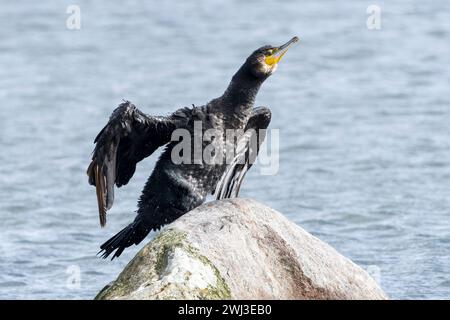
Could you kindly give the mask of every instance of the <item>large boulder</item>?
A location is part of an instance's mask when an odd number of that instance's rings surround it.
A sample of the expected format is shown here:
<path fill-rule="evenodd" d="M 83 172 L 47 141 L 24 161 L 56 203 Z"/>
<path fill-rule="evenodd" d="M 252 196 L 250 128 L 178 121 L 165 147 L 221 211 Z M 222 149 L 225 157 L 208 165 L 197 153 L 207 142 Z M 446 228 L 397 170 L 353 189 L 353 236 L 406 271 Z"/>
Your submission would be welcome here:
<path fill-rule="evenodd" d="M 142 249 L 126 267 L 116 280 L 106 287 L 97 295 L 96 299 L 386 299 L 387 297 L 374 280 L 361 268 L 329 246 L 287 219 L 276 211 L 255 201 L 247 199 L 231 199 L 207 203 L 188 213 L 167 227 L 154 239 Z"/>

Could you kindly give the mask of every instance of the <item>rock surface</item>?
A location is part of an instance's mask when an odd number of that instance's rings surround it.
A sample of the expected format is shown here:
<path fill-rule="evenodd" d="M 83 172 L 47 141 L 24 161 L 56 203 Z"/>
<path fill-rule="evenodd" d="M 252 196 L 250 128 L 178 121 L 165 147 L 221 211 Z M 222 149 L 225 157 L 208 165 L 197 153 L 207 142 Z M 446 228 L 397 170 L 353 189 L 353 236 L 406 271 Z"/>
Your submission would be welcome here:
<path fill-rule="evenodd" d="M 388 299 L 374 280 L 362 269 L 328 245 L 311 235 L 276 211 L 249 199 L 231 199 L 207 203 L 188 213 L 167 227 L 153 240 L 140 251 L 112 284 L 106 287 L 97 295 L 96 299 Z"/>

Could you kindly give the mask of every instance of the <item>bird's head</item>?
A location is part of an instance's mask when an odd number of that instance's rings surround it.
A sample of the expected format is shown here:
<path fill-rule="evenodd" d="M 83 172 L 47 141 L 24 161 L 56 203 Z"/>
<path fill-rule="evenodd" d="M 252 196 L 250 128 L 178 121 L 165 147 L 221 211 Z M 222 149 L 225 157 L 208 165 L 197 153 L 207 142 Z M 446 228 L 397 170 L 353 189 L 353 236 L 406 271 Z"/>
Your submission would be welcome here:
<path fill-rule="evenodd" d="M 286 43 L 280 46 L 276 47 L 268 45 L 262 47 L 253 52 L 247 59 L 246 64 L 253 75 L 259 78 L 264 79 L 274 73 L 280 60 L 291 46 L 293 44 L 298 41 L 299 41 L 299 37 L 294 37 Z"/>

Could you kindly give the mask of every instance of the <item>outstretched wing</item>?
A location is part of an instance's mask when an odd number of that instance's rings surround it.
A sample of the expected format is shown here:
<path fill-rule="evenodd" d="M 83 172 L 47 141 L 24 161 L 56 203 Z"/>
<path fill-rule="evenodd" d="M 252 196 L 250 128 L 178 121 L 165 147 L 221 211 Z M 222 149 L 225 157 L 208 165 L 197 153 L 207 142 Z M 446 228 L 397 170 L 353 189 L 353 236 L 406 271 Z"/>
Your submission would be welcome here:
<path fill-rule="evenodd" d="M 252 114 L 245 128 L 244 134 L 238 142 L 236 149 L 236 154 L 219 181 L 215 189 L 214 195 L 217 200 L 222 199 L 236 197 L 238 196 L 241 185 L 246 173 L 251 167 L 255 161 L 259 151 L 260 147 L 264 140 L 266 135 L 266 131 L 271 119 L 271 113 L 269 109 L 265 107 L 259 107 L 254 109 Z"/>
<path fill-rule="evenodd" d="M 101 227 L 106 224 L 106 211 L 111 208 L 114 200 L 114 184 L 119 187 L 128 183 L 135 171 L 137 163 L 150 155 L 157 149 L 170 141 L 172 132 L 177 128 L 187 124 L 190 110 L 186 108 L 179 110 L 167 117 L 153 117 L 144 114 L 128 101 L 124 101 L 112 114 L 108 122 L 95 139 L 96 146 L 93 152 L 92 160 L 87 170 L 90 184 L 96 186 L 99 213 Z"/>

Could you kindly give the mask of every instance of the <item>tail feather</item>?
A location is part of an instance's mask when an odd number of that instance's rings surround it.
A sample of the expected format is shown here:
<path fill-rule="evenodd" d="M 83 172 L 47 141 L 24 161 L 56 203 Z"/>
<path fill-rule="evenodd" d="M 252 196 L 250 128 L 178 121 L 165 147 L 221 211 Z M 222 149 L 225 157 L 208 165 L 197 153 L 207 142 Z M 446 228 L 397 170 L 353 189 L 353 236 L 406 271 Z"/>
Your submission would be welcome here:
<path fill-rule="evenodd" d="M 135 221 L 123 229 L 99 247 L 101 250 L 97 253 L 100 254 L 101 252 L 101 257 L 105 259 L 112 253 L 115 252 L 111 259 L 112 261 L 115 257 L 119 257 L 124 250 L 126 248 L 134 244 L 138 244 L 147 236 L 151 229 L 151 228 L 146 227 L 141 223 L 143 222 Z"/>

